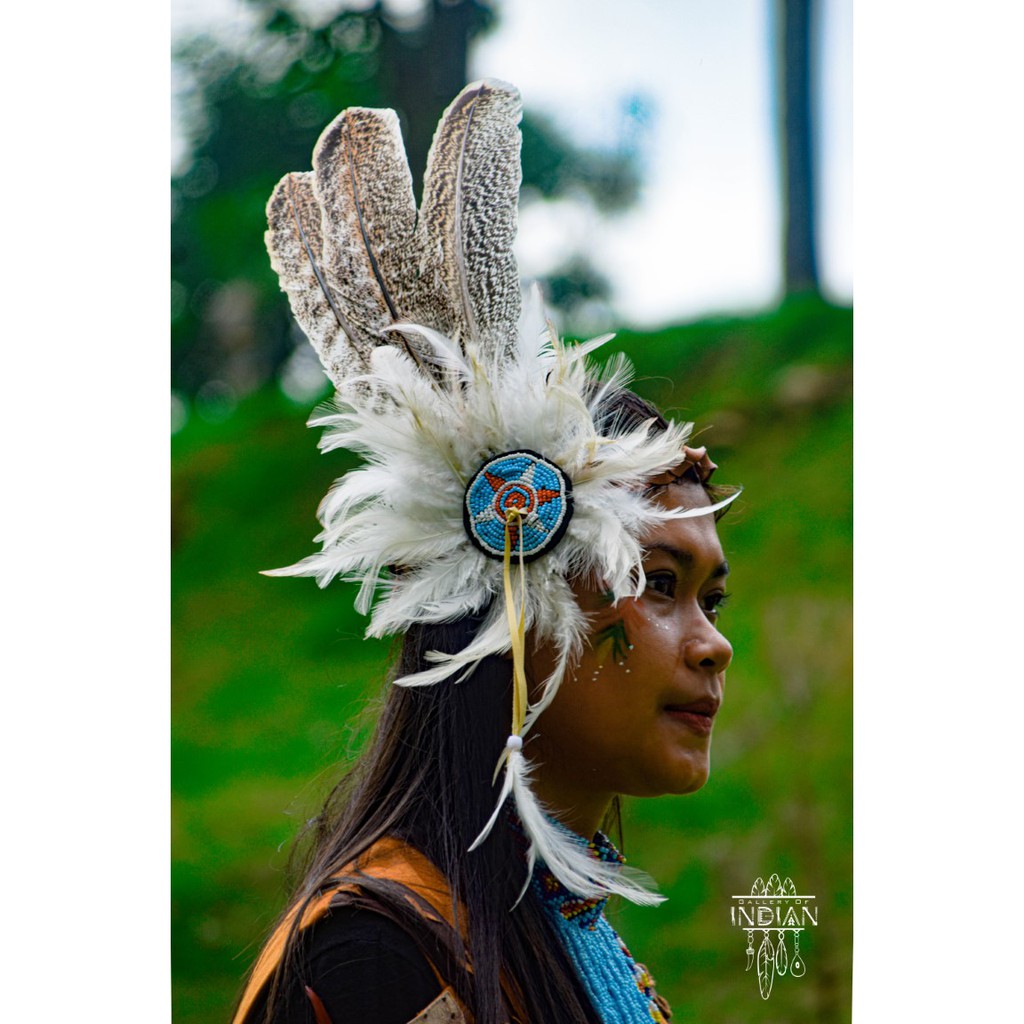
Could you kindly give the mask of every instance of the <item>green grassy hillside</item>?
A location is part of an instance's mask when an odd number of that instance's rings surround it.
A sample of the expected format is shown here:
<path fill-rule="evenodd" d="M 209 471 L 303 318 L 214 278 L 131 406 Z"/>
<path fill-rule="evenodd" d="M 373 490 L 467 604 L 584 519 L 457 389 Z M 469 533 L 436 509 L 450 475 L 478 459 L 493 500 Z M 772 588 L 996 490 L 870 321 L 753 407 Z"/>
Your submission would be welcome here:
<path fill-rule="evenodd" d="M 680 418 L 693 419 L 720 468 L 715 481 L 743 484 L 746 491 L 720 525 L 734 595 L 720 623 L 736 651 L 718 724 L 711 782 L 697 795 L 630 802 L 624 820 L 629 859 L 652 873 L 671 900 L 660 909 L 618 907 L 615 918 L 632 950 L 649 965 L 680 1021 L 755 1022 L 848 1021 L 852 940 L 852 580 L 852 313 L 807 298 L 760 317 L 711 321 L 618 338 L 637 367 L 638 391 Z M 289 564 L 311 551 L 318 500 L 351 463 L 344 452 L 321 457 L 304 423 L 309 411 L 270 389 L 246 400 L 227 421 L 215 425 L 194 417 L 174 438 L 173 669 L 173 942 L 175 1019 L 203 1024 L 225 1021 L 256 944 L 284 900 L 286 849 L 299 824 L 313 812 L 366 729 L 366 700 L 379 694 L 390 644 L 362 640 L 363 622 L 352 609 L 352 589 L 336 584 L 322 592 L 309 580 L 263 578 L 257 570 Z M 729 925 L 730 897 L 774 872 L 792 877 L 799 891 L 817 895 L 821 923 L 801 943 L 807 975 L 778 980 L 769 1001 L 761 1001 L 753 972 L 745 973 L 745 935 Z"/>

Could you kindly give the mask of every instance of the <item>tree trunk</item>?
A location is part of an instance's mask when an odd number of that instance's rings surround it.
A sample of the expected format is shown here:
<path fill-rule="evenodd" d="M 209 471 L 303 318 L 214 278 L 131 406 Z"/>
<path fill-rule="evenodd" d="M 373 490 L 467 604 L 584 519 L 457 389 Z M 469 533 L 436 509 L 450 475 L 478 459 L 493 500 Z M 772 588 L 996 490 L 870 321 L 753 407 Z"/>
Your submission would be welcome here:
<path fill-rule="evenodd" d="M 781 44 L 777 51 L 782 63 L 781 72 L 780 141 L 783 188 L 784 244 L 784 286 L 786 294 L 819 290 L 815 237 L 815 195 L 811 85 L 811 34 L 812 0 L 777 0 L 781 32 Z"/>
<path fill-rule="evenodd" d="M 394 28 L 382 15 L 381 64 L 380 82 L 382 89 L 399 113 L 415 191 L 419 197 L 427 155 L 435 127 L 444 109 L 467 83 L 468 46 L 471 40 L 492 22 L 493 12 L 489 4 L 478 0 L 432 0 L 426 6 L 423 25 L 411 31 Z"/>

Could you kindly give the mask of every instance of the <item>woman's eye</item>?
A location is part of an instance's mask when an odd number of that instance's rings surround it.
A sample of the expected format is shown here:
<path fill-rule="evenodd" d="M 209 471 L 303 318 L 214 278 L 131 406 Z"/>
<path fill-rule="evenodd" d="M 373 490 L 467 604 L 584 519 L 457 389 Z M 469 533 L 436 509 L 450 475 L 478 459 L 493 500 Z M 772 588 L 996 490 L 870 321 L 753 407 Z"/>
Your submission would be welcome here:
<path fill-rule="evenodd" d="M 676 583 L 676 579 L 674 574 L 670 572 L 658 572 L 647 575 L 647 589 L 667 597 L 672 597 L 675 595 Z"/>
<path fill-rule="evenodd" d="M 729 594 L 723 591 L 716 591 L 706 595 L 702 602 L 705 613 L 712 622 L 716 621 L 721 610 L 726 604 L 730 596 Z"/>

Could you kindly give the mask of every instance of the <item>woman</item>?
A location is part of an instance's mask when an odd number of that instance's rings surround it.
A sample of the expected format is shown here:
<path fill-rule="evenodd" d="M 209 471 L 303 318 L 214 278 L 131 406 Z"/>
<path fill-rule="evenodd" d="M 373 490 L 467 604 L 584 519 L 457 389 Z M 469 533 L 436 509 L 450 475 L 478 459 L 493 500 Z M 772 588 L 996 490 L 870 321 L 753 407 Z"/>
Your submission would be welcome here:
<path fill-rule="evenodd" d="M 354 772 L 334 792 L 319 820 L 305 879 L 254 969 L 235 1021 L 551 1021 L 650 1021 L 669 1016 L 645 969 L 632 959 L 602 914 L 610 893 L 647 904 L 660 901 L 646 878 L 628 867 L 598 827 L 615 823 L 618 796 L 691 792 L 706 781 L 711 730 L 732 649 L 715 627 L 727 571 L 713 522 L 735 494 L 714 491 L 707 452 L 685 446 L 691 426 L 670 423 L 625 388 L 629 369 L 620 359 L 604 374 L 587 365 L 587 354 L 607 340 L 564 346 L 546 323 L 537 297 L 522 309 L 512 247 L 519 182 L 518 93 L 501 82 L 468 86 L 443 116 L 429 157 L 422 208 L 416 211 L 395 117 L 388 111 L 345 110 L 315 148 L 313 173 L 286 175 L 270 200 L 268 248 L 292 307 L 338 390 L 339 403 L 313 421 L 328 428 L 321 447 L 347 447 L 363 454 L 368 465 L 339 480 L 321 506 L 323 551 L 280 573 L 360 580 L 359 610 L 372 612 L 369 634 L 405 633 L 396 675 L 373 742 Z"/>

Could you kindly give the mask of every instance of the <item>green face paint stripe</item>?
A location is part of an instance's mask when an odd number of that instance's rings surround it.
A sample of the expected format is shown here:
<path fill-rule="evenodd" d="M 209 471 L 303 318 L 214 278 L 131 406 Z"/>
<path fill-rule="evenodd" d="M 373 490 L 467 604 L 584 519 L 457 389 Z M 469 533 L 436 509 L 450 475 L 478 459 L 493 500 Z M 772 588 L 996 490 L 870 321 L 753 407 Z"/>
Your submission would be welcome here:
<path fill-rule="evenodd" d="M 630 647 L 628 637 L 625 626 L 622 620 L 617 620 L 596 633 L 593 640 L 593 647 L 598 650 L 606 643 L 610 643 L 612 657 L 615 663 L 621 663 L 625 661 Z"/>

